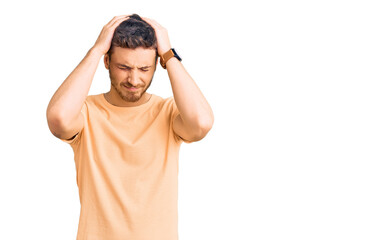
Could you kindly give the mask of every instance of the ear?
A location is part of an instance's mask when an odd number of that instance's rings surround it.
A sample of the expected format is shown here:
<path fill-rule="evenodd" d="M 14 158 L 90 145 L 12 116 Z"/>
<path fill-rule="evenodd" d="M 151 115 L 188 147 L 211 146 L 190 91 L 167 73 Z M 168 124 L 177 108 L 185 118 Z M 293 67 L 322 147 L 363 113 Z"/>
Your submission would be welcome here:
<path fill-rule="evenodd" d="M 104 57 L 104 62 L 106 70 L 107 69 L 109 69 L 109 57 L 107 53 L 106 53 Z"/>

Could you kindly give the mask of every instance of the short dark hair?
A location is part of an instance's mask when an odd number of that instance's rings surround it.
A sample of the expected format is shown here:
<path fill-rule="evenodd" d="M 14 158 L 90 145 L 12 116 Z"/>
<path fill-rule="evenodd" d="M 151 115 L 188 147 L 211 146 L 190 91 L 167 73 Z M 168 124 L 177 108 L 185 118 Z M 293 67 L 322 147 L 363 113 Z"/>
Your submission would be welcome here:
<path fill-rule="evenodd" d="M 114 32 L 112 40 L 110 49 L 107 53 L 110 60 L 112 52 L 114 47 L 118 47 L 134 49 L 140 47 L 148 49 L 155 49 L 156 53 L 155 63 L 158 57 L 157 44 L 157 40 L 155 31 L 152 26 L 145 21 L 137 14 L 131 14 L 128 19 L 124 21 L 118 26 Z"/>

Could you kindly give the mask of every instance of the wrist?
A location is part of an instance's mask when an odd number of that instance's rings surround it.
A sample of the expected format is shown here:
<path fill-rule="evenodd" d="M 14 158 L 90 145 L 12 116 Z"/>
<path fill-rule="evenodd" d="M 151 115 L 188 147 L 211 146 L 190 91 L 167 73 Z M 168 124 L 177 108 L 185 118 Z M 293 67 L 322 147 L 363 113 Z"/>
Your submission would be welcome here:
<path fill-rule="evenodd" d="M 175 62 L 175 61 L 180 63 L 180 61 L 175 57 L 171 57 L 171 58 L 167 60 L 166 64 L 166 68 L 169 64 L 170 66 L 170 63 Z"/>
<path fill-rule="evenodd" d="M 104 52 L 97 47 L 95 46 L 94 46 L 89 50 L 89 54 L 94 55 L 100 57 L 101 57 L 106 53 Z"/>
<path fill-rule="evenodd" d="M 172 48 L 166 48 L 159 53 L 159 57 L 161 57 L 171 49 Z"/>
<path fill-rule="evenodd" d="M 171 62 L 171 58 L 175 58 L 180 62 L 182 60 L 181 58 L 174 48 L 171 48 L 165 53 L 161 56 L 160 57 L 160 63 L 163 68 L 166 69 L 166 63 L 170 61 Z"/>

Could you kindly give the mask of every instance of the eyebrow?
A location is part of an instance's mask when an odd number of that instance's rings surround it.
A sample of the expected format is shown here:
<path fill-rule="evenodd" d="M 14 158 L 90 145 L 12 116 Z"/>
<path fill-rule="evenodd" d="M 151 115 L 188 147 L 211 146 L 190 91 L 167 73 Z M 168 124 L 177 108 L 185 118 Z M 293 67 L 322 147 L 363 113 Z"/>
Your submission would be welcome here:
<path fill-rule="evenodd" d="M 119 66 L 129 68 L 133 68 L 124 64 L 116 64 Z M 143 67 L 139 67 L 139 69 L 145 68 L 149 68 L 152 66 L 141 66 Z"/>

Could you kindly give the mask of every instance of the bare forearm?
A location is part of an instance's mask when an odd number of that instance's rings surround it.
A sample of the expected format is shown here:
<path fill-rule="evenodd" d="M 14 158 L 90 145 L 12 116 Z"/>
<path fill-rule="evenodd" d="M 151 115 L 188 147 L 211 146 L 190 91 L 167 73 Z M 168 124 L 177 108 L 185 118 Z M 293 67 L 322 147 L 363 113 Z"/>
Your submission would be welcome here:
<path fill-rule="evenodd" d="M 93 48 L 91 48 L 83 59 L 79 64 L 70 74 L 61 85 L 57 90 L 53 96 L 47 108 L 47 118 L 55 118 L 65 122 L 71 121 L 73 119 L 80 113 L 82 106 L 86 98 L 102 54 L 98 51 Z"/>
<path fill-rule="evenodd" d="M 213 113 L 211 108 L 206 99 L 195 82 L 187 72 L 181 62 L 177 59 L 173 57 L 166 64 L 167 69 L 171 84 L 175 101 L 182 118 L 185 124 L 191 127 L 207 127 L 213 125 Z"/>

